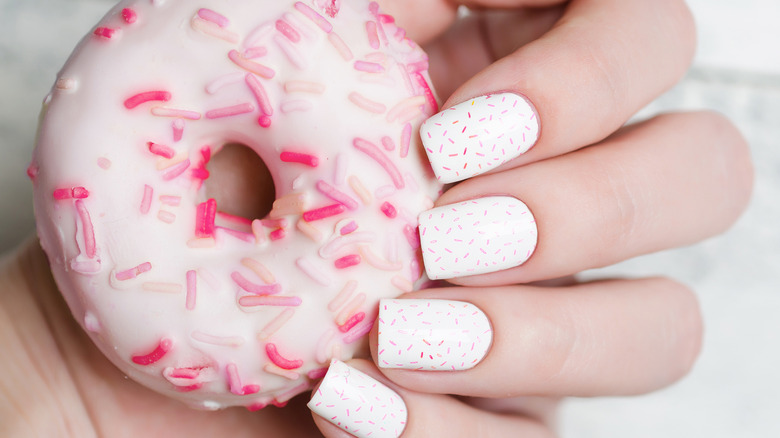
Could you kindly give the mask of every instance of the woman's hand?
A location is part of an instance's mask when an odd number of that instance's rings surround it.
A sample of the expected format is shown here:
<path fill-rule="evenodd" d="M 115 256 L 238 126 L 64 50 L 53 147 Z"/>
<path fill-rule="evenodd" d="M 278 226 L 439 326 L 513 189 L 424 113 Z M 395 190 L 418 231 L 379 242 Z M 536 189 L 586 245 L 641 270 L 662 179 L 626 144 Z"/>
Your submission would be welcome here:
<path fill-rule="evenodd" d="M 747 145 L 729 120 L 709 112 L 664 115 L 622 128 L 635 112 L 677 82 L 688 67 L 695 46 L 692 17 L 682 1 L 556 0 L 476 0 L 465 2 L 477 12 L 454 24 L 456 3 L 440 0 L 390 2 L 386 6 L 418 41 L 448 30 L 427 44 L 435 86 L 447 99 L 442 111 L 427 121 L 420 132 L 435 174 L 444 182 L 456 182 L 419 221 L 426 270 L 430 276 L 463 286 L 420 291 L 381 303 L 378 322 L 370 336 L 374 364 L 356 360 L 334 366 L 310 402 L 317 424 L 327 437 L 355 436 L 551 436 L 555 401 L 566 396 L 608 396 L 641 394 L 667 386 L 688 373 L 698 354 L 703 335 L 697 298 L 684 285 L 662 278 L 548 285 L 555 279 L 655 251 L 690 244 L 725 231 L 745 209 L 752 186 L 752 170 Z M 544 281 L 547 287 L 526 285 Z"/>

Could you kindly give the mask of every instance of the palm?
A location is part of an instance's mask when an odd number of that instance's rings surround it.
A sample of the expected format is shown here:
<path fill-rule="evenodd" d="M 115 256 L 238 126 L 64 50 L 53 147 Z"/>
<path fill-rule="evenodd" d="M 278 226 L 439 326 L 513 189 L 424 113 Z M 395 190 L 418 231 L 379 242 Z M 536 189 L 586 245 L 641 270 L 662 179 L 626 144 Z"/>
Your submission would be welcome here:
<path fill-rule="evenodd" d="M 0 265 L 0 343 L 3 347 L 0 364 L 0 435 L 9 437 L 30 435 L 55 436 L 67 429 L 71 436 L 151 437 L 264 436 L 320 436 L 301 397 L 295 399 L 284 409 L 270 408 L 257 412 L 235 409 L 213 412 L 199 412 L 151 391 L 124 377 L 97 349 L 73 319 L 49 274 L 44 255 L 36 243 L 30 242 L 15 254 L 6 257 Z"/>

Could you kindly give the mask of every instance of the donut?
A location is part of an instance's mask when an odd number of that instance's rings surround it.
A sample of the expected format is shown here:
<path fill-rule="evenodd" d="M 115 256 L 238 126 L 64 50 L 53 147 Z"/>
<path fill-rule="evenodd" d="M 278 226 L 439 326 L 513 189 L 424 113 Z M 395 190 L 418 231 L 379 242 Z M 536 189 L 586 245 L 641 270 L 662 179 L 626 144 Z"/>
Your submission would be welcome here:
<path fill-rule="evenodd" d="M 44 104 L 35 150 L 27 172 L 32 180 L 38 234 L 56 282 L 74 317 L 105 356 L 127 376 L 149 388 L 200 409 L 281 407 L 292 397 L 311 388 L 330 363 L 366 353 L 366 336 L 377 316 L 377 300 L 417 289 L 424 281 L 416 216 L 431 205 L 441 190 L 422 152 L 417 128 L 438 109 L 427 71 L 427 56 L 375 3 L 362 0 L 251 1 L 247 0 L 121 0 L 83 39 L 60 72 Z M 266 171 L 271 180 L 239 189 L 229 181 L 251 179 Z M 214 166 L 229 150 L 232 155 L 227 170 Z M 241 208 L 267 198 L 256 215 Z"/>

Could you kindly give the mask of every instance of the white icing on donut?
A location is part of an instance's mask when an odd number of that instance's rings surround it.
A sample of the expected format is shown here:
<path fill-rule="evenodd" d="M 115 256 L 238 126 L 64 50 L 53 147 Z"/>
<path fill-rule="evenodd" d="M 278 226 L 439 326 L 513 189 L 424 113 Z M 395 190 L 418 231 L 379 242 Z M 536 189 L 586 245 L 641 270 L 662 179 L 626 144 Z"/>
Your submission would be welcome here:
<path fill-rule="evenodd" d="M 85 37 L 62 70 L 46 104 L 31 168 L 39 235 L 57 281 L 71 309 L 104 354 L 130 377 L 160 392 L 206 410 L 239 404 L 254 409 L 270 404 L 279 405 L 312 385 L 332 358 L 347 359 L 365 346 L 361 340 L 374 321 L 378 299 L 398 295 L 421 282 L 415 215 L 430 207 L 440 188 L 421 155 L 416 132 L 422 120 L 437 110 L 427 75 L 425 54 L 374 4 L 363 0 L 262 2 L 203 0 L 199 2 L 122 1 Z M 255 150 L 272 172 L 277 199 L 269 216 L 251 220 L 223 214 L 215 200 L 206 198 L 203 182 L 209 177 L 208 161 L 224 145 L 236 141 Z"/>

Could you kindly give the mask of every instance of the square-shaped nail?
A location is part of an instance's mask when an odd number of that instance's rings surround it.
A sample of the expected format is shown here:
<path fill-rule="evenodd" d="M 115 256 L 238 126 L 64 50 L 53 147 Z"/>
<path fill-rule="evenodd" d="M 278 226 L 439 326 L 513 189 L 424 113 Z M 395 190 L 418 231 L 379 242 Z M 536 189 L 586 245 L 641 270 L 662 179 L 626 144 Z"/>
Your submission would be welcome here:
<path fill-rule="evenodd" d="M 378 322 L 378 365 L 383 368 L 396 368 L 435 371 L 449 371 L 464 370 L 472 368 L 483 359 L 492 344 L 492 328 L 487 316 L 476 306 L 468 302 L 445 300 L 410 299 L 384 299 L 380 301 Z"/>
<path fill-rule="evenodd" d="M 444 279 L 499 271 L 521 265 L 532 255 L 537 243 L 537 229 L 535 219 L 527 206 L 516 198 L 509 196 L 491 196 L 439 207 L 421 213 L 418 218 L 423 258 L 426 271 L 430 279 Z"/>
<path fill-rule="evenodd" d="M 424 122 L 420 131 L 422 141 L 432 167 L 438 179 L 444 183 L 460 181 L 486 172 L 528 151 L 536 142 L 539 136 L 540 125 L 535 108 L 525 97 L 514 93 L 499 93 L 477 97 L 439 112 Z"/>
<path fill-rule="evenodd" d="M 316 414 L 358 438 L 397 438 L 402 433 L 407 421 L 407 412 L 405 403 L 397 393 L 370 376 L 335 359 L 331 364 L 322 382 L 307 406 Z"/>

